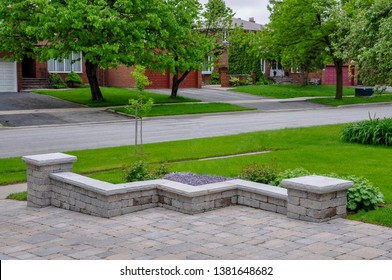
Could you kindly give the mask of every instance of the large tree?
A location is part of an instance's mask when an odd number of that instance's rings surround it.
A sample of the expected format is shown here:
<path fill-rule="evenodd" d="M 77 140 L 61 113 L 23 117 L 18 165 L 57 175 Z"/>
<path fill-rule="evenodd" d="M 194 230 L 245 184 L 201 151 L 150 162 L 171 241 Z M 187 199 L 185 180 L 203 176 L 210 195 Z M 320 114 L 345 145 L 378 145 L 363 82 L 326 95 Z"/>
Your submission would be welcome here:
<path fill-rule="evenodd" d="M 165 34 L 161 28 L 160 12 L 166 5 L 165 0 L 148 0 L 138 1 L 115 0 L 1 0 L 0 15 L 2 21 L 0 25 L 0 51 L 7 52 L 14 60 L 21 60 L 25 54 L 43 61 L 53 58 L 67 57 L 72 52 L 82 52 L 86 71 L 92 94 L 92 101 L 102 101 L 103 97 L 98 84 L 97 73 L 98 68 L 115 67 L 120 64 L 124 64 L 130 66 L 138 63 L 150 66 L 159 53 L 159 46 L 164 42 Z"/>
<path fill-rule="evenodd" d="M 225 2 L 221 0 L 210 0 L 205 6 L 204 13 L 198 0 L 166 0 L 169 10 L 160 12 L 165 14 L 162 25 L 170 34 L 162 48 L 164 47 L 166 56 L 164 60 L 165 65 L 173 75 L 171 97 L 176 98 L 179 87 L 192 70 L 201 70 L 207 56 L 214 57 L 221 54 L 222 34 L 222 30 L 227 26 L 227 22 L 232 18 L 233 14 L 230 8 L 226 7 Z M 220 40 L 216 39 L 219 33 Z"/>
<path fill-rule="evenodd" d="M 346 18 L 340 21 L 340 26 L 344 26 L 349 29 L 349 33 L 345 40 L 346 49 L 342 53 L 342 57 L 348 60 L 353 60 L 359 72 L 359 78 L 364 84 L 371 85 L 375 85 L 392 84 L 392 2 L 389 0 L 351 0 L 346 4 L 348 13 Z"/>
<path fill-rule="evenodd" d="M 273 44 L 271 47 L 276 48 L 275 52 L 285 65 L 290 67 L 292 66 L 300 68 L 306 71 L 313 70 L 320 67 L 323 62 L 334 62 L 336 73 L 336 99 L 342 99 L 342 95 L 343 77 L 342 68 L 344 60 L 340 55 L 340 50 L 336 48 L 344 46 L 338 42 L 344 39 L 344 29 L 339 29 L 336 17 L 343 12 L 343 1 L 335 0 L 270 0 L 269 8 L 271 12 L 270 21 L 268 28 Z"/>

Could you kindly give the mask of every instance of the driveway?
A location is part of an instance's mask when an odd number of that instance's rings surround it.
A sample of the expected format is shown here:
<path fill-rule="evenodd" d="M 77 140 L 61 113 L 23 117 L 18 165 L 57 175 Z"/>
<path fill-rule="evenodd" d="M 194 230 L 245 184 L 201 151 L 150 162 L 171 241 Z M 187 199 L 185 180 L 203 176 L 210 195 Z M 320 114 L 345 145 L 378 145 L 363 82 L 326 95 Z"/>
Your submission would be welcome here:
<path fill-rule="evenodd" d="M 48 125 L 59 125 L 81 123 L 97 123 L 119 121 L 124 121 L 129 119 L 125 117 L 108 112 L 101 108 L 89 108 L 70 102 L 44 95 L 27 92 L 23 92 L 21 93 L 0 93 L 0 126 L 11 127 L 33 126 Z"/>

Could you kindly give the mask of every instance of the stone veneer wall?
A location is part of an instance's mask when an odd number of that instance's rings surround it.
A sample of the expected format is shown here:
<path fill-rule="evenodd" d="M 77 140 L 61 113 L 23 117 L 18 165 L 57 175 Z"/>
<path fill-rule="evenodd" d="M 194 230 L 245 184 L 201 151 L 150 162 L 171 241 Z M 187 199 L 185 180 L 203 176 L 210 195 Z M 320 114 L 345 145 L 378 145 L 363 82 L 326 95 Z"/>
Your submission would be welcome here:
<path fill-rule="evenodd" d="M 93 179 L 70 172 L 76 157 L 58 153 L 51 154 L 22 157 L 27 164 L 28 172 L 28 206 L 39 207 L 53 206 L 97 216 L 108 218 L 130 213 L 158 206 L 188 214 L 194 214 L 232 205 L 243 205 L 278 213 L 284 214 L 291 218 L 315 222 L 321 222 L 346 215 L 346 190 L 352 186 L 352 182 L 338 179 L 319 176 L 307 176 L 282 181 L 287 189 L 241 180 L 235 180 L 199 186 L 192 186 L 163 179 L 122 184 L 113 184 Z"/>
<path fill-rule="evenodd" d="M 285 189 L 239 180 L 235 180 L 201 186 L 191 186 L 167 180 L 154 180 L 115 185 L 93 179 L 70 172 L 62 172 L 49 174 L 51 185 L 51 205 L 61 208 L 107 218 L 130 213 L 158 206 L 188 214 L 194 214 L 232 205 L 244 205 L 252 207 L 285 214 L 287 197 Z M 271 187 L 270 193 L 265 192 Z"/>

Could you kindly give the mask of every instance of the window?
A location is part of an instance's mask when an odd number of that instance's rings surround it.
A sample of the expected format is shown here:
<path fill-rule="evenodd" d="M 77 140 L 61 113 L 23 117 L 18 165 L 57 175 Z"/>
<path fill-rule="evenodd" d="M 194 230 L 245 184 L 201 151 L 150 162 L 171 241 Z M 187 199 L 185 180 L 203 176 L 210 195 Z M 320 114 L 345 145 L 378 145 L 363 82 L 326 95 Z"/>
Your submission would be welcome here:
<path fill-rule="evenodd" d="M 213 70 L 214 69 L 212 63 L 211 65 L 212 58 L 210 56 L 206 56 L 205 61 L 203 64 L 202 73 L 203 74 L 211 74 Z"/>
<path fill-rule="evenodd" d="M 48 71 L 51 73 L 55 72 L 62 73 L 68 73 L 72 71 L 79 73 L 83 72 L 82 71 L 82 59 L 81 52 L 77 53 L 73 53 L 69 56 L 65 58 L 56 60 L 52 59 L 51 58 L 48 62 Z"/>
<path fill-rule="evenodd" d="M 260 61 L 261 67 L 261 71 L 264 75 L 265 74 L 266 68 L 266 61 L 262 59 Z"/>
<path fill-rule="evenodd" d="M 224 31 L 223 32 L 222 37 L 222 41 L 223 43 L 227 43 L 227 40 L 229 36 L 229 32 L 226 30 Z"/>

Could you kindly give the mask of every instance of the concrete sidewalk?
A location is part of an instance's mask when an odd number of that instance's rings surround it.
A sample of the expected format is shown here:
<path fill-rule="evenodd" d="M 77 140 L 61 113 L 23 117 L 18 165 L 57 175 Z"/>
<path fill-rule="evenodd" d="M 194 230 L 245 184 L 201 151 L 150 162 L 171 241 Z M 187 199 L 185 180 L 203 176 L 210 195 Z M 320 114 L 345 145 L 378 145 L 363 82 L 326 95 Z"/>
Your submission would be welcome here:
<path fill-rule="evenodd" d="M 242 206 L 234 206 L 194 215 L 188 215 L 161 208 L 155 208 L 109 219 L 95 217 L 62 209 L 50 207 L 40 209 L 27 207 L 26 203 L 0 199 L 0 259 L 45 259 L 49 260 L 56 259 L 187 259 L 195 260 L 216 259 L 293 259 L 297 260 L 332 259 L 392 259 L 392 229 L 344 219 L 338 219 L 325 223 L 318 224 L 289 219 L 286 216 Z"/>

